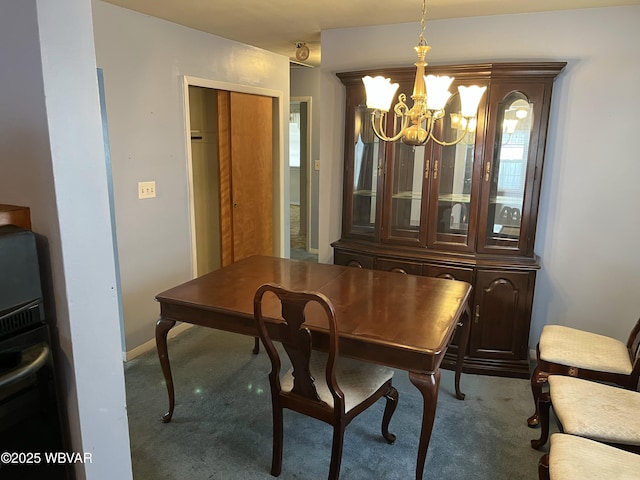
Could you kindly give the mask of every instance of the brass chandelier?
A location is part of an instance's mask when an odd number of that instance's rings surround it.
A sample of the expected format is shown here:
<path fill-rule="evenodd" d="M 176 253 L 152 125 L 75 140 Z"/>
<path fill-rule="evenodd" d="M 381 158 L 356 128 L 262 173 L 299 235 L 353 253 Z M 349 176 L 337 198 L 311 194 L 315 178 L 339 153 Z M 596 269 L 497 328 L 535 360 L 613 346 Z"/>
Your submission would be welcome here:
<path fill-rule="evenodd" d="M 374 77 L 366 76 L 362 79 L 366 90 L 367 107 L 373 109 L 371 119 L 374 132 L 379 139 L 389 142 L 401 141 L 406 144 L 416 146 L 423 145 L 430 140 L 444 146 L 453 145 L 460 142 L 475 128 L 478 105 L 487 87 L 471 86 L 459 86 L 461 109 L 457 116 L 459 129 L 463 132 L 452 142 L 442 141 L 434 136 L 434 128 L 438 120 L 444 117 L 447 103 L 451 95 L 448 89 L 455 78 L 446 76 L 425 75 L 425 56 L 431 48 L 424 37 L 426 21 L 426 0 L 423 0 L 422 8 L 421 29 L 416 50 L 417 56 L 415 81 L 412 95 L 413 105 L 410 109 L 406 103 L 406 95 L 402 92 L 398 97 L 398 103 L 392 108 L 397 118 L 401 118 L 400 130 L 392 136 L 387 136 L 384 132 L 384 124 L 394 96 L 399 86 L 397 83 L 392 84 L 390 79 L 379 76 Z"/>

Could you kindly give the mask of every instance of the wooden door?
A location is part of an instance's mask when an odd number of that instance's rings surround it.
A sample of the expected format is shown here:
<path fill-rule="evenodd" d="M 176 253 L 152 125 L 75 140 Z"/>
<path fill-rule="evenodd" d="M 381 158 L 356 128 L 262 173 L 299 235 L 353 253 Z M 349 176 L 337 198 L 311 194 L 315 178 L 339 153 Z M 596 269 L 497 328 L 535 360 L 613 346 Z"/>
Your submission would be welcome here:
<path fill-rule="evenodd" d="M 255 254 L 273 255 L 273 135 L 272 98 L 235 92 L 218 91 L 218 112 L 222 242 L 222 265 L 224 266 Z"/>

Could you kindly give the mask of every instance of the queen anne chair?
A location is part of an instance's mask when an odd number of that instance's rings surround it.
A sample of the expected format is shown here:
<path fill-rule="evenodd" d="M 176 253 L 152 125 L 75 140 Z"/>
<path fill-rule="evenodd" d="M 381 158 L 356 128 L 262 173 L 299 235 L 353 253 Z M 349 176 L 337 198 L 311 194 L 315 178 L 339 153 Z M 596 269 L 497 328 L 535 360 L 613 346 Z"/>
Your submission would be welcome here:
<path fill-rule="evenodd" d="M 548 376 L 549 391 L 542 394 L 539 400 L 541 433 L 540 439 L 531 441 L 532 447 L 539 450 L 548 440 L 550 417 L 550 406 L 553 406 L 554 411 L 564 433 L 587 438 L 612 445 L 623 449 L 640 453 L 640 393 L 605 384 L 559 375 Z"/>
<path fill-rule="evenodd" d="M 333 439 L 329 479 L 338 479 L 342 454 L 345 427 L 358 415 L 382 397 L 387 399 L 382 421 L 382 435 L 390 445 L 395 441 L 395 436 L 387 429 L 398 402 L 398 392 L 392 385 L 393 369 L 338 356 L 338 338 L 335 311 L 329 299 L 320 293 L 290 291 L 273 284 L 265 284 L 258 289 L 254 298 L 254 314 L 260 338 L 273 366 L 269 375 L 271 391 L 273 418 L 273 450 L 271 474 L 279 477 L 282 465 L 283 441 L 283 409 L 287 408 L 323 421 L 333 426 Z M 313 351 L 311 331 L 304 325 L 306 308 L 312 302 L 319 304 L 327 319 L 327 329 L 329 334 L 328 353 Z M 273 300 L 264 296 L 268 292 L 274 294 L 281 309 L 280 323 L 264 320 L 263 309 L 267 311 L 267 302 Z M 271 335 L 281 342 L 292 366 L 285 374 L 281 374 L 281 361 Z"/>
<path fill-rule="evenodd" d="M 556 325 L 546 325 L 543 329 L 537 348 L 537 364 L 531 376 L 531 386 L 536 412 L 526 421 L 530 427 L 536 427 L 539 423 L 539 415 L 538 400 L 550 374 L 563 375 L 616 384 L 628 389 L 636 390 L 640 373 L 640 318 L 630 334 L 626 344 L 616 339 L 568 327 Z"/>
<path fill-rule="evenodd" d="M 550 452 L 542 457 L 539 463 L 539 480 L 600 480 L 604 479 L 627 480 L 638 480 L 640 470 L 640 455 L 621 450 L 595 441 L 576 436 L 558 433 L 551 436 Z"/>

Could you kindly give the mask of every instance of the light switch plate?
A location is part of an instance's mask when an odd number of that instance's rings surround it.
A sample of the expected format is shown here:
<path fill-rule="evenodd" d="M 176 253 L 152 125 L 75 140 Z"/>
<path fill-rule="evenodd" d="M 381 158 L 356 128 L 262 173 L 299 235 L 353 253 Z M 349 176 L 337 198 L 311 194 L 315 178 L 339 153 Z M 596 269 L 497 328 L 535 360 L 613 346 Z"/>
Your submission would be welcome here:
<path fill-rule="evenodd" d="M 156 197 L 156 188 L 155 181 L 148 181 L 144 182 L 138 182 L 138 199 L 152 198 Z"/>

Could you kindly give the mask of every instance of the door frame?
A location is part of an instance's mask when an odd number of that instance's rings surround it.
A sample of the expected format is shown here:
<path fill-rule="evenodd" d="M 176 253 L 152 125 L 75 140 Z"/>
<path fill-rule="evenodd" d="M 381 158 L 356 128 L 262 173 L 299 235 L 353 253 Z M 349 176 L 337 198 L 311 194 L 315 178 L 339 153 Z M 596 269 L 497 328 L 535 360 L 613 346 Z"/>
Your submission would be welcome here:
<path fill-rule="evenodd" d="M 193 172 L 190 127 L 189 86 L 194 86 L 270 97 L 274 100 L 273 105 L 273 197 L 274 255 L 282 257 L 289 257 L 289 241 L 288 230 L 289 226 L 288 193 L 283 187 L 288 184 L 288 168 L 285 168 L 285 153 L 288 161 L 288 147 L 285 143 L 285 133 L 282 127 L 282 120 L 285 116 L 285 93 L 280 91 L 189 76 L 184 75 L 182 79 L 182 87 L 183 91 L 182 100 L 184 127 L 184 142 L 187 162 L 186 166 L 188 183 L 188 208 L 190 220 L 191 254 L 191 265 L 192 277 L 197 276 L 197 257 L 195 224 Z M 286 105 L 287 111 L 286 118 L 288 119 L 289 101 Z"/>
<path fill-rule="evenodd" d="M 306 128 L 306 143 L 305 147 L 306 153 L 306 157 L 304 160 L 306 163 L 306 173 L 304 181 L 306 186 L 305 190 L 306 194 L 305 202 L 307 223 L 306 221 L 306 250 L 311 251 L 310 247 L 311 231 L 311 174 L 313 167 L 312 154 L 311 150 L 312 146 L 312 128 L 311 124 L 312 118 L 312 96 L 297 96 L 295 97 L 290 97 L 290 104 L 294 102 L 301 103 L 305 103 L 307 107 L 306 124 L 300 128 Z"/>

